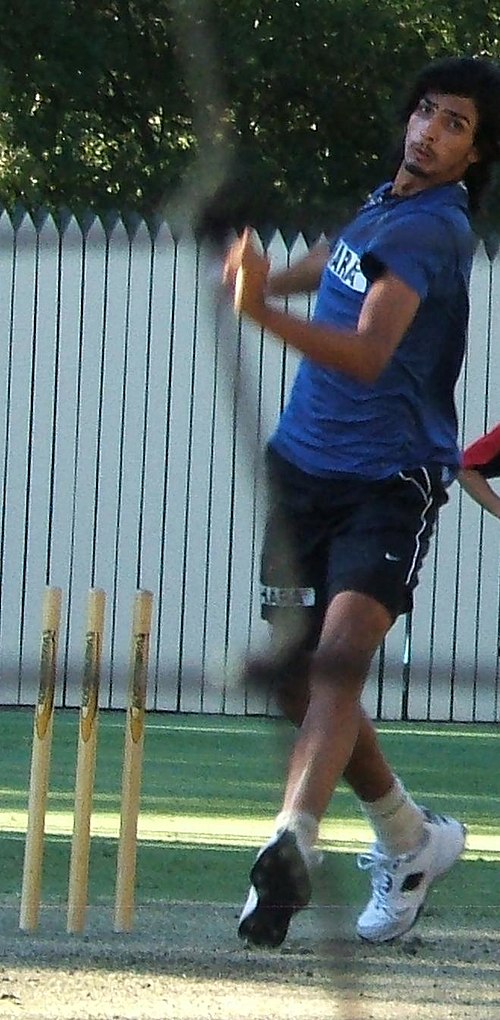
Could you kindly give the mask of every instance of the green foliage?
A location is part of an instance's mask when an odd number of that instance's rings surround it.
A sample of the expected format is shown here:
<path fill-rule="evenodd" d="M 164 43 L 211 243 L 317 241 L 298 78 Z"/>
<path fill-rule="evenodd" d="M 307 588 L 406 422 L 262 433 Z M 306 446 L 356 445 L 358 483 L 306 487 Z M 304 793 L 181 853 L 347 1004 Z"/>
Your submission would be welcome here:
<path fill-rule="evenodd" d="M 9 209 L 19 202 L 30 209 L 66 205 L 77 211 L 133 208 L 147 216 L 159 209 L 174 213 L 187 205 L 199 210 L 216 191 L 220 195 L 218 218 L 314 229 L 342 216 L 389 171 L 403 86 L 428 59 L 446 53 L 499 53 L 499 5 L 485 0 L 409 0 L 211 0 L 20 0 L 4 0 L 0 52 L 0 199 Z"/>
<path fill-rule="evenodd" d="M 134 4 L 88 0 L 9 3 L 8 29 L 0 38 L 0 63 L 2 70 L 2 196 L 7 205 L 17 200 L 30 207 L 40 204 L 106 208 L 116 206 L 153 207 L 165 189 L 175 186 L 184 172 L 192 144 L 192 102 L 185 89 L 169 31 L 169 19 L 165 9 L 162 20 L 156 14 L 159 5 L 147 0 Z"/>

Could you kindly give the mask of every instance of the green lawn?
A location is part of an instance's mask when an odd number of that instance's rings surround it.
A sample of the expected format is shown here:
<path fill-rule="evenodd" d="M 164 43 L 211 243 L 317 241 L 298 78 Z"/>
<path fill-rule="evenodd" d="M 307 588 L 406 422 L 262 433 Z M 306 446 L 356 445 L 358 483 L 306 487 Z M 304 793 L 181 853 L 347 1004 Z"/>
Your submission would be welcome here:
<path fill-rule="evenodd" d="M 239 903 L 246 890 L 248 869 L 279 807 L 284 766 L 293 734 L 288 725 L 274 720 L 150 714 L 147 719 L 142 790 L 137 879 L 137 903 L 158 899 Z M 398 772 L 418 801 L 466 820 L 469 830 L 469 852 L 434 894 L 435 907 L 472 907 L 483 915 L 499 907 L 500 825 L 498 809 L 498 770 L 500 730 L 492 725 L 381 724 L 381 740 Z M 3 709 L 2 773 L 4 785 L 0 792 L 0 897 L 18 896 L 20 891 L 32 732 L 33 711 Z M 113 899 L 121 780 L 124 713 L 107 711 L 100 716 L 89 893 L 90 903 L 109 902 Z M 55 721 L 44 868 L 43 900 L 50 903 L 66 900 L 77 733 L 77 712 L 57 711 Z M 326 853 L 321 885 L 321 897 L 331 895 L 333 902 L 360 903 L 366 897 L 366 878 L 356 870 L 354 852 L 365 846 L 370 835 L 351 793 L 342 786 L 335 796 L 322 830 Z"/>

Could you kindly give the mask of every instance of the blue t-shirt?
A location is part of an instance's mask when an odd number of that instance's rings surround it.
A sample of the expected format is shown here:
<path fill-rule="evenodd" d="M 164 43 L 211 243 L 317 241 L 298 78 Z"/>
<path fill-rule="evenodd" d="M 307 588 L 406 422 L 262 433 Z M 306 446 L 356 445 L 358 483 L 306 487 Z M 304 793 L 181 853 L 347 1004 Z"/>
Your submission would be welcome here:
<path fill-rule="evenodd" d="M 318 292 L 313 320 L 348 330 L 355 329 L 368 285 L 387 269 L 413 289 L 421 299 L 415 318 L 378 380 L 372 384 L 361 383 L 343 373 L 302 358 L 288 402 L 270 443 L 278 453 L 307 473 L 319 476 L 354 476 L 378 480 L 420 466 L 441 466 L 450 480 L 457 470 L 459 459 L 454 391 L 464 356 L 469 310 L 468 290 L 474 241 L 468 215 L 468 194 L 463 184 L 446 184 L 406 198 L 392 196 L 390 182 L 377 189 L 333 244 Z"/>

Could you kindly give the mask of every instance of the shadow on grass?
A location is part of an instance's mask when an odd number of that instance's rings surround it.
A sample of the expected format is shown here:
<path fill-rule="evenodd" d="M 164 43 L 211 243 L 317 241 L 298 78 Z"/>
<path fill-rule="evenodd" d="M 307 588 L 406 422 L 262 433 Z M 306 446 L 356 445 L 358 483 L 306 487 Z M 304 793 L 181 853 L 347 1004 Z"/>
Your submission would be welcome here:
<path fill-rule="evenodd" d="M 279 809 L 285 765 L 293 738 L 293 729 L 281 720 L 150 713 L 147 724 L 142 783 L 141 810 L 156 815 L 174 814 L 228 818 L 274 817 Z M 498 820 L 498 727 L 396 723 L 379 725 L 381 743 L 393 765 L 417 801 L 467 821 L 468 825 L 500 830 Z M 31 710 L 4 710 L 2 757 L 4 776 L 1 807 L 9 812 L 26 811 L 33 716 Z M 94 810 L 119 813 L 123 746 L 124 712 L 101 712 L 94 801 Z M 78 712 L 58 709 L 55 721 L 48 809 L 72 811 L 74 785 Z M 342 783 L 334 797 L 329 815 L 342 820 L 362 817 L 351 792 Z"/>
<path fill-rule="evenodd" d="M 158 901 L 224 904 L 240 904 L 246 896 L 249 872 L 255 856 L 254 848 L 233 846 L 229 847 L 185 842 L 140 841 L 138 845 L 136 903 Z M 438 909 L 474 908 L 478 917 L 489 916 L 492 909 L 500 909 L 500 888 L 498 882 L 498 862 L 478 860 L 460 860 L 443 882 L 435 884 L 428 903 Z M 359 907 L 366 899 L 369 889 L 368 877 L 356 868 L 356 854 L 340 851 L 324 852 L 323 864 L 314 875 L 314 902 L 318 904 Z M 89 874 L 89 900 L 91 904 L 110 903 L 114 897 L 117 845 L 117 840 L 96 836 L 92 839 Z M 45 843 L 43 870 L 43 901 L 51 903 L 66 902 L 69 869 L 70 839 L 66 836 L 47 835 Z M 24 847 L 24 833 L 2 833 L 0 837 L 0 897 L 7 898 L 20 895 Z"/>

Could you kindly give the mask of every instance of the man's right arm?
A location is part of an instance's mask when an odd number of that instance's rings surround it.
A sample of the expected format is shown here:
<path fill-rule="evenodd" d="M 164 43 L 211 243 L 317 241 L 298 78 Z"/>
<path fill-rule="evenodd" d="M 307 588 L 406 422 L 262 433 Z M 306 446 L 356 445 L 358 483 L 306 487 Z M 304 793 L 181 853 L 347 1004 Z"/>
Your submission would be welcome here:
<path fill-rule="evenodd" d="M 245 315 L 273 336 L 325 368 L 343 372 L 359 382 L 372 385 L 384 370 L 414 319 L 420 304 L 419 294 L 410 286 L 390 272 L 385 272 L 372 283 L 364 299 L 356 327 L 348 329 L 318 321 L 312 321 L 269 303 L 268 293 L 269 259 L 254 247 L 250 232 L 247 228 L 230 249 L 225 269 L 225 280 L 234 284 L 233 302 L 236 312 Z"/>
<path fill-rule="evenodd" d="M 326 240 L 321 240 L 302 258 L 285 269 L 270 273 L 268 280 L 267 296 L 285 297 L 294 294 L 308 294 L 318 289 L 322 274 L 330 253 L 329 245 Z"/>

